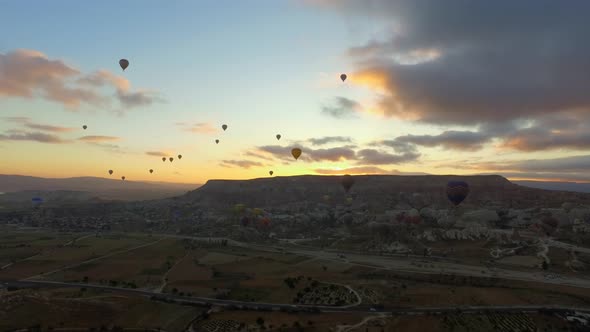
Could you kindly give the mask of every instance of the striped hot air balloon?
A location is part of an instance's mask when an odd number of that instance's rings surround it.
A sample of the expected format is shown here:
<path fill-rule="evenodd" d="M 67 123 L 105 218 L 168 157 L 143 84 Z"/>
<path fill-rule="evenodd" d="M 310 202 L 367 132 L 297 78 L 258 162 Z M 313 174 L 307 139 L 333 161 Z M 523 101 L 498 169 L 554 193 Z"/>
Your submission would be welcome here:
<path fill-rule="evenodd" d="M 456 206 L 457 206 L 468 196 L 469 192 L 469 187 L 467 183 L 463 181 L 449 181 L 447 185 L 447 196 L 450 201 Z"/>

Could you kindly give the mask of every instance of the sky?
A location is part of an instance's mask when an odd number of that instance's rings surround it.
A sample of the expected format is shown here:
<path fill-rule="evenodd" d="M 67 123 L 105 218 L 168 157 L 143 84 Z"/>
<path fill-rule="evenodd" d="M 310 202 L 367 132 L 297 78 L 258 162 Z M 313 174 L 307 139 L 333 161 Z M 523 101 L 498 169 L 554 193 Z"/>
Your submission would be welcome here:
<path fill-rule="evenodd" d="M 380 0 L 266 0 L 246 1 L 212 0 L 195 1 L 107 0 L 98 2 L 9 0 L 2 3 L 0 31 L 7 31 L 0 40 L 0 173 L 50 177 L 98 176 L 140 181 L 203 183 L 210 179 L 245 179 L 272 176 L 316 174 L 499 174 L 515 180 L 523 179 L 590 182 L 590 32 L 585 15 L 590 9 L 590 1 L 559 2 L 547 0 L 498 1 Z M 304 151 L 297 161 L 291 154 L 292 147 Z M 128 58 L 130 66 L 123 71 L 118 62 Z"/>

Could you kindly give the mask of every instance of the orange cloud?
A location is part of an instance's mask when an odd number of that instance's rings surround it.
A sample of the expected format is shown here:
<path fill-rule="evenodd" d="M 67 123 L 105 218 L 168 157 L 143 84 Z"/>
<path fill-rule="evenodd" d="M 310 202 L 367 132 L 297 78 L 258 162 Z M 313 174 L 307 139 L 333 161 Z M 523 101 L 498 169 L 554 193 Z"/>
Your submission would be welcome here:
<path fill-rule="evenodd" d="M 175 124 L 180 127 L 182 127 L 182 130 L 194 133 L 201 134 L 211 134 L 218 133 L 219 129 L 213 126 L 212 124 L 208 123 L 201 123 L 189 124 L 180 122 Z"/>
<path fill-rule="evenodd" d="M 83 136 L 85 137 L 80 137 L 78 140 L 82 141 L 95 143 L 104 142 L 108 142 L 119 141 L 121 137 L 107 136 Z"/>

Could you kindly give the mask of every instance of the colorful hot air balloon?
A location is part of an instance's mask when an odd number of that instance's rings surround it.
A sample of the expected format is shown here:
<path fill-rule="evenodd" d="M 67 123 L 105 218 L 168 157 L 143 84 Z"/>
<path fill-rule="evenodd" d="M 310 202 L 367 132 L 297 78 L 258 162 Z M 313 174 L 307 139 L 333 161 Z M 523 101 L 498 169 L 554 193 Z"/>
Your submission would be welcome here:
<path fill-rule="evenodd" d="M 162 157 L 162 161 L 165 162 L 166 161 L 166 157 Z"/>
<path fill-rule="evenodd" d="M 228 126 L 225 124 L 224 125 L 223 123 L 222 128 L 224 131 L 226 130 Z"/>
<path fill-rule="evenodd" d="M 181 159 L 182 157 L 183 156 L 179 154 L 178 157 L 178 159 Z"/>
<path fill-rule="evenodd" d="M 278 134 L 276 136 L 277 140 L 280 140 L 281 136 L 282 135 Z"/>
<path fill-rule="evenodd" d="M 172 156 L 171 158 L 170 156 L 169 161 L 172 162 L 174 158 Z"/>
<path fill-rule="evenodd" d="M 113 170 L 109 170 L 108 172 L 111 176 L 113 174 Z"/>
<path fill-rule="evenodd" d="M 85 131 L 87 129 L 87 125 L 84 125 L 82 126 Z"/>
<path fill-rule="evenodd" d="M 347 174 L 345 175 L 344 175 L 341 181 L 341 183 L 346 192 L 348 193 L 348 192 L 353 185 L 355 181 L 353 177 L 348 174 Z"/>
<path fill-rule="evenodd" d="M 215 142 L 217 145 L 219 143 L 219 139 L 216 139 Z"/>
<path fill-rule="evenodd" d="M 124 71 L 129 65 L 129 61 L 126 59 L 120 59 L 119 62 L 120 65 L 123 70 Z"/>
<path fill-rule="evenodd" d="M 300 156 L 302 152 L 302 150 L 298 148 L 293 148 L 291 151 L 292 154 L 295 159 L 297 160 Z"/>
<path fill-rule="evenodd" d="M 450 201 L 456 206 L 460 204 L 467 196 L 469 192 L 469 187 L 467 183 L 463 181 L 449 181 L 447 185 L 447 196 Z"/>
<path fill-rule="evenodd" d="M 121 179 L 124 180 L 125 180 L 125 176 L 122 176 Z"/>
<path fill-rule="evenodd" d="M 347 75 L 343 73 L 343 74 L 340 75 L 341 80 L 344 82 L 346 80 L 347 76 Z"/>
<path fill-rule="evenodd" d="M 153 169 L 150 169 L 149 172 L 152 173 L 153 173 Z"/>
<path fill-rule="evenodd" d="M 272 170 L 268 172 L 270 173 L 269 174 L 272 176 L 274 173 Z"/>

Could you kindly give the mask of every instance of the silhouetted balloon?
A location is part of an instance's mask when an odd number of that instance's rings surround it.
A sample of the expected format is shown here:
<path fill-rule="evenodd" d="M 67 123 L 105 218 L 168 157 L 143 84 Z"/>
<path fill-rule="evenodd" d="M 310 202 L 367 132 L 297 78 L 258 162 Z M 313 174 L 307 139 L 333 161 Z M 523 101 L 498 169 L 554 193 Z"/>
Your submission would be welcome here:
<path fill-rule="evenodd" d="M 121 179 L 124 180 L 125 180 L 125 176 L 122 176 Z"/>
<path fill-rule="evenodd" d="M 119 63 L 121 67 L 123 70 L 124 71 L 129 65 L 129 61 L 126 59 L 122 59 L 118 61 L 120 62 Z"/>
<path fill-rule="evenodd" d="M 456 206 L 460 204 L 467 196 L 469 193 L 469 187 L 467 183 L 463 181 L 449 181 L 447 185 L 447 196 L 450 201 Z"/>
<path fill-rule="evenodd" d="M 348 193 L 348 192 L 354 183 L 355 181 L 353 177 L 347 174 L 345 175 L 344 175 L 341 181 L 341 183 L 346 192 Z"/>
<path fill-rule="evenodd" d="M 111 176 L 113 174 L 113 170 L 109 170 L 108 172 Z"/>
<path fill-rule="evenodd" d="M 215 141 L 217 145 L 219 143 L 219 139 L 217 139 Z"/>
<path fill-rule="evenodd" d="M 174 158 L 172 156 L 171 158 L 170 156 L 169 161 L 172 162 Z"/>
<path fill-rule="evenodd" d="M 340 77 L 343 82 L 346 80 L 347 76 L 346 74 L 341 74 Z"/>
<path fill-rule="evenodd" d="M 179 154 L 178 157 L 178 159 L 181 159 L 182 157 L 183 156 Z"/>
<path fill-rule="evenodd" d="M 291 151 L 292 154 L 295 159 L 297 160 L 300 156 L 302 152 L 302 150 L 298 148 L 293 148 Z"/>
<path fill-rule="evenodd" d="M 270 173 L 269 174 L 272 176 L 274 173 L 272 170 L 268 172 Z"/>
<path fill-rule="evenodd" d="M 152 173 L 153 173 L 153 169 L 150 169 L 149 172 Z"/>
<path fill-rule="evenodd" d="M 222 128 L 224 131 L 226 130 L 228 126 L 225 124 L 224 125 L 223 123 Z"/>
<path fill-rule="evenodd" d="M 82 126 L 85 131 L 87 129 L 87 125 L 84 125 Z"/>
<path fill-rule="evenodd" d="M 166 157 L 162 157 L 162 161 L 165 162 L 166 161 Z"/>
<path fill-rule="evenodd" d="M 278 134 L 276 136 L 277 140 L 280 140 L 281 136 L 282 135 Z"/>

